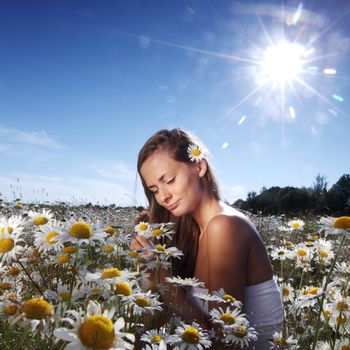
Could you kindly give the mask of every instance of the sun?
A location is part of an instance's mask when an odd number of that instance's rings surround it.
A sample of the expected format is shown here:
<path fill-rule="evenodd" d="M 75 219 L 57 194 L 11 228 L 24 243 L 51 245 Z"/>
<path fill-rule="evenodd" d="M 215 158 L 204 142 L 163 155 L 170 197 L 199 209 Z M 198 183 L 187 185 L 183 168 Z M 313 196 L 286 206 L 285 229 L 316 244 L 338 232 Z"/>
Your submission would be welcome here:
<path fill-rule="evenodd" d="M 298 75 L 302 73 L 306 49 L 302 45 L 297 43 L 290 43 L 286 41 L 282 41 L 276 45 L 267 47 L 263 52 L 261 63 L 261 70 L 262 78 L 266 84 L 269 82 L 275 85 L 283 85 L 286 83 L 292 83 L 292 81 L 298 79 Z"/>

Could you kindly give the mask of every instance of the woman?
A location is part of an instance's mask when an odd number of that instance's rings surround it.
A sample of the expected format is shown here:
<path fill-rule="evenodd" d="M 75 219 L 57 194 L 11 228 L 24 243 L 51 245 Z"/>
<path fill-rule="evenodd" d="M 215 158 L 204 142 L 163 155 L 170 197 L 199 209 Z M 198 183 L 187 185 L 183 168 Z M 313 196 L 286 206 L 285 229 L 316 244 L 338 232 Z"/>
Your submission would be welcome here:
<path fill-rule="evenodd" d="M 257 231 L 246 216 L 221 201 L 218 186 L 212 169 L 208 161 L 204 147 L 195 136 L 184 129 L 160 130 L 147 141 L 139 153 L 138 162 L 138 169 L 149 204 L 150 223 L 174 222 L 176 233 L 172 243 L 183 252 L 184 256 L 176 266 L 172 274 L 184 277 L 194 277 L 202 281 L 210 292 L 223 288 L 226 293 L 243 302 L 243 309 L 252 325 L 258 332 L 258 342 L 251 348 L 260 349 L 269 349 L 268 341 L 274 332 L 280 330 L 283 319 L 283 312 L 280 294 L 273 278 L 271 265 L 264 245 Z M 204 310 L 195 310 L 190 317 L 203 320 L 203 312 L 205 317 L 203 324 L 210 325 L 209 314 Z M 146 246 L 147 242 L 139 236 L 135 246 Z"/>

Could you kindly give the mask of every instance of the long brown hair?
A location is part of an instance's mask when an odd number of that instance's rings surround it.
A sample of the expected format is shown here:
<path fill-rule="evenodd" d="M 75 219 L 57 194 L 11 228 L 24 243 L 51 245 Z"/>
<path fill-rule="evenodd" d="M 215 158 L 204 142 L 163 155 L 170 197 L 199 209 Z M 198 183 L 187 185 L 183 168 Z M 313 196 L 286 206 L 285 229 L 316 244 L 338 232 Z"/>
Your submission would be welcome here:
<path fill-rule="evenodd" d="M 155 152 L 160 150 L 168 152 L 171 157 L 175 160 L 184 163 L 193 164 L 188 155 L 187 149 L 190 144 L 199 145 L 201 149 L 205 149 L 204 145 L 191 133 L 184 129 L 177 128 L 175 129 L 164 129 L 157 132 L 149 138 L 140 151 L 138 157 L 137 169 L 140 176 L 145 193 L 149 203 L 150 223 L 157 223 L 173 222 L 175 226 L 175 236 L 171 243 L 181 250 L 184 254 L 183 258 L 179 261 L 178 259 L 174 259 L 173 264 L 173 273 L 185 277 L 193 277 L 198 248 L 199 228 L 197 224 L 189 214 L 180 217 L 176 217 L 163 207 L 158 204 L 156 200 L 153 192 L 148 189 L 146 184 L 140 173 L 141 166 L 147 158 Z M 206 174 L 202 177 L 203 184 L 211 197 L 219 200 L 220 196 L 217 182 L 212 168 L 207 159 L 206 160 L 208 164 Z"/>

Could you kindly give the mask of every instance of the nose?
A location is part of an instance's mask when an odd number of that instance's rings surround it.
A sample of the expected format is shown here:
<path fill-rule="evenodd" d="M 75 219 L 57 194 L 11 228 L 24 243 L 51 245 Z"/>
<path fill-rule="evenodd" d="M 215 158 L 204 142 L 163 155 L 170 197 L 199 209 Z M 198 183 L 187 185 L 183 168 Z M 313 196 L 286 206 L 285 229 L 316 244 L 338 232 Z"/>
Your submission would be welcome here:
<path fill-rule="evenodd" d="M 171 198 L 171 194 L 167 189 L 163 188 L 161 189 L 159 189 L 159 197 L 160 201 L 164 203 L 168 203 L 170 198 Z"/>

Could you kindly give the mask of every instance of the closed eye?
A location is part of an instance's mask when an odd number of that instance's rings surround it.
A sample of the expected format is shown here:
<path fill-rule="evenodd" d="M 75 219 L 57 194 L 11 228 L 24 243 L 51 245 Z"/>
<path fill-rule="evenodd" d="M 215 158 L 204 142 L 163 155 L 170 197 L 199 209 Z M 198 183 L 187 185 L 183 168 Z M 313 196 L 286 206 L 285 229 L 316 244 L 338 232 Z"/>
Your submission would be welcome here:
<path fill-rule="evenodd" d="M 175 181 L 175 177 L 171 179 L 166 182 L 166 184 L 170 184 L 174 182 Z"/>

